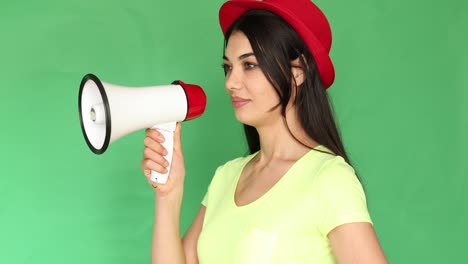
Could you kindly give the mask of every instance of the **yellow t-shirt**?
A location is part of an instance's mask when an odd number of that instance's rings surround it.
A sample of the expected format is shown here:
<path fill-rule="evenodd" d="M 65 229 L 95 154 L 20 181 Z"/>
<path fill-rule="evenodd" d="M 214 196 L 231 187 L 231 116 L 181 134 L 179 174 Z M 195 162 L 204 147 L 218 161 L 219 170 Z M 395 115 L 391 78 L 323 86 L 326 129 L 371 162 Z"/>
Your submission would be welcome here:
<path fill-rule="evenodd" d="M 235 204 L 234 195 L 238 180 L 244 167 L 255 154 L 230 161 L 217 169 L 202 204 L 206 207 L 205 218 L 198 242 L 198 255 L 200 264 L 261 264 L 310 263 L 323 264 L 336 263 L 327 235 L 334 228 L 345 223 L 360 222 L 371 222 L 366 203 L 365 195 L 352 167 L 346 163 L 342 157 L 311 150 L 296 162 L 276 184 L 260 198 L 249 204 L 239 207 Z M 330 151 L 322 146 L 318 146 L 319 150 Z"/>

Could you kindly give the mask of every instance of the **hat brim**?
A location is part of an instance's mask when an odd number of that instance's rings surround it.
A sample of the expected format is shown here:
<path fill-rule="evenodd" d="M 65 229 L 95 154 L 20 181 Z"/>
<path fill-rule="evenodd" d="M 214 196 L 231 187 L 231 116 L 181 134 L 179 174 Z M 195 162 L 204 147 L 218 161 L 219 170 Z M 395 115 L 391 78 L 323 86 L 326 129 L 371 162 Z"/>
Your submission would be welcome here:
<path fill-rule="evenodd" d="M 313 33 L 307 27 L 303 22 L 297 19 L 295 15 L 282 8 L 274 3 L 259 1 L 226 1 L 219 10 L 219 19 L 222 31 L 225 36 L 231 25 L 242 15 L 249 10 L 258 9 L 269 11 L 278 15 L 291 25 L 303 40 L 312 55 L 314 59 L 323 84 L 326 88 L 330 87 L 334 80 L 335 76 L 334 67 L 327 50 L 320 44 L 320 42 Z"/>

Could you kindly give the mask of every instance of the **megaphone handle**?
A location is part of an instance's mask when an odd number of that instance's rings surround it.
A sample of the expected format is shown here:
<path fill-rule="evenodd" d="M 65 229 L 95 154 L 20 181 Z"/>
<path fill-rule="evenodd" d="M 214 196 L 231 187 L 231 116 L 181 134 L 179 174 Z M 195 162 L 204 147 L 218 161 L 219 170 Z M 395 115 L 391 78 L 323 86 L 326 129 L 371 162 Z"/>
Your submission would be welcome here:
<path fill-rule="evenodd" d="M 165 140 L 162 144 L 166 149 L 168 154 L 165 157 L 169 164 L 167 168 L 168 172 L 163 174 L 155 171 L 151 171 L 151 181 L 160 184 L 165 184 L 167 181 L 171 166 L 173 153 L 174 136 L 174 132 L 176 127 L 176 122 L 169 122 L 171 123 L 160 124 L 153 126 L 152 129 L 156 129 L 164 136 Z"/>

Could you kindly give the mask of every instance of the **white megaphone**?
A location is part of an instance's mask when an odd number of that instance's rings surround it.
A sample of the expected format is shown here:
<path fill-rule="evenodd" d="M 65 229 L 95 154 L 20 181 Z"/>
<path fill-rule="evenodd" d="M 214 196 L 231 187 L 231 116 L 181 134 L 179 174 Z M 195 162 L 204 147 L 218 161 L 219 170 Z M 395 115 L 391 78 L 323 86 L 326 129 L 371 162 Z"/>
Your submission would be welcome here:
<path fill-rule="evenodd" d="M 169 85 L 141 87 L 127 87 L 101 82 L 94 74 L 87 74 L 82 79 L 79 92 L 79 110 L 81 126 L 87 145 L 96 154 L 103 154 L 110 144 L 125 135 L 144 128 L 152 128 L 157 129 L 166 137 L 163 145 L 168 153 L 165 157 L 169 163 L 168 172 L 164 174 L 152 171 L 151 176 L 152 181 L 159 184 L 166 184 L 171 165 L 173 150 L 173 135 L 177 122 L 193 119 L 203 114 L 206 106 L 206 96 L 201 87 L 191 84 L 186 84 L 180 81 L 176 81 Z"/>

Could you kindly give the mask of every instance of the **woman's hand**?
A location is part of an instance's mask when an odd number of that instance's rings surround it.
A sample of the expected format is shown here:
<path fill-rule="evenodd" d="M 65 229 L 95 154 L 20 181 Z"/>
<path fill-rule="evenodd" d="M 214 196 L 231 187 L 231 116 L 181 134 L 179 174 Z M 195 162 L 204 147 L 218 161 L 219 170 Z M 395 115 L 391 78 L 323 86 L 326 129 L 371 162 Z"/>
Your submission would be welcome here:
<path fill-rule="evenodd" d="M 140 165 L 148 182 L 154 189 L 157 194 L 164 196 L 170 194 L 182 194 L 185 174 L 185 168 L 183 155 L 181 145 L 180 135 L 181 133 L 181 124 L 177 123 L 176 129 L 174 133 L 174 147 L 171 167 L 169 170 L 168 165 L 169 163 L 164 156 L 167 155 L 167 151 L 161 143 L 165 140 L 162 134 L 158 131 L 154 129 L 147 129 L 145 132 L 146 136 L 144 140 L 145 148 L 143 152 L 143 159 Z M 168 169 L 170 172 L 166 184 L 158 184 L 151 181 L 151 169 L 160 173 L 166 173 Z"/>

